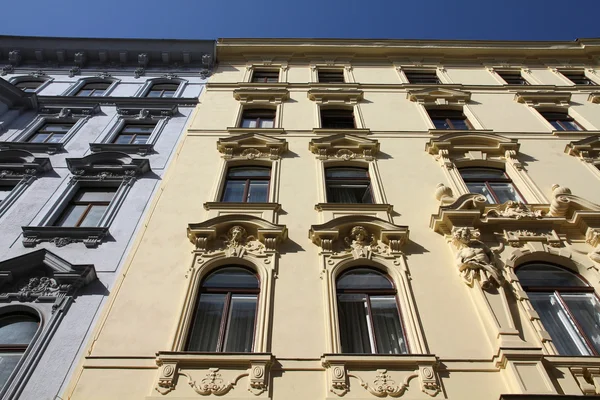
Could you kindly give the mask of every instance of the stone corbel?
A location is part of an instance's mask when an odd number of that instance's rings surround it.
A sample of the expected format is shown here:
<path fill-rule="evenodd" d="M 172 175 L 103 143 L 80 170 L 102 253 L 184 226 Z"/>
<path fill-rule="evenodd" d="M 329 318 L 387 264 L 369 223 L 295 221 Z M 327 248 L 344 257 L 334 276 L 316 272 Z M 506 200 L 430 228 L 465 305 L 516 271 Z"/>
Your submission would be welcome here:
<path fill-rule="evenodd" d="M 545 91 L 540 91 L 536 92 L 524 92 L 516 93 L 514 99 L 515 101 L 531 106 L 551 106 L 568 107 L 571 99 L 571 94 L 567 92 Z"/>
<path fill-rule="evenodd" d="M 512 164 L 517 170 L 522 170 L 523 166 L 517 157 L 517 151 L 515 150 L 506 150 L 505 152 L 505 156 L 506 160 Z"/>
<path fill-rule="evenodd" d="M 578 383 L 581 390 L 584 395 L 593 395 L 600 394 L 600 368 L 578 367 L 571 367 L 570 370 L 573 375 Z"/>

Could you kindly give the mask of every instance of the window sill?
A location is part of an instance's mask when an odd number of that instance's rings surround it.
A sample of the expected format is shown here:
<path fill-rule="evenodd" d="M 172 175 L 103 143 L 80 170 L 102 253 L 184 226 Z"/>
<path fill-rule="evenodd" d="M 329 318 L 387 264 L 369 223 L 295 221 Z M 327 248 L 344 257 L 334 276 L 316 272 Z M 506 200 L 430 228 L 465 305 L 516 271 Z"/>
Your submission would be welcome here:
<path fill-rule="evenodd" d="M 108 234 L 108 227 L 69 227 L 47 226 L 22 226 L 23 234 L 23 247 L 35 247 L 38 243 L 45 242 L 49 242 L 53 243 L 58 247 L 62 247 L 72 243 L 83 242 L 86 247 L 91 248 L 97 247 Z"/>
<path fill-rule="evenodd" d="M 90 148 L 92 152 L 113 151 L 122 152 L 128 154 L 137 154 L 141 156 L 145 156 L 152 153 L 154 150 L 153 144 L 128 144 L 106 143 L 90 143 Z"/>
<path fill-rule="evenodd" d="M 64 151 L 64 143 L 43 143 L 21 142 L 0 142 L 0 150 L 16 149 L 29 151 L 33 153 L 40 153 L 55 154 Z"/>
<path fill-rule="evenodd" d="M 342 134 L 359 135 L 368 135 L 371 133 L 370 129 L 360 129 L 356 128 L 350 129 L 345 129 L 323 128 L 314 128 L 313 131 L 314 134 L 323 136 L 330 135 Z"/>
<path fill-rule="evenodd" d="M 248 128 L 232 127 L 228 127 L 227 130 L 230 134 L 234 134 L 239 135 L 237 134 L 255 133 L 265 135 L 278 135 L 285 134 L 284 128 Z"/>
<path fill-rule="evenodd" d="M 585 137 L 594 136 L 600 135 L 600 130 L 588 130 L 570 131 L 556 130 L 552 130 L 552 132 L 551 132 L 553 136 L 581 136 Z"/>
<path fill-rule="evenodd" d="M 458 129 L 429 129 L 428 132 L 433 135 L 439 136 L 448 134 L 459 133 L 477 134 L 480 133 L 493 133 L 493 129 L 464 129 L 466 130 Z"/>

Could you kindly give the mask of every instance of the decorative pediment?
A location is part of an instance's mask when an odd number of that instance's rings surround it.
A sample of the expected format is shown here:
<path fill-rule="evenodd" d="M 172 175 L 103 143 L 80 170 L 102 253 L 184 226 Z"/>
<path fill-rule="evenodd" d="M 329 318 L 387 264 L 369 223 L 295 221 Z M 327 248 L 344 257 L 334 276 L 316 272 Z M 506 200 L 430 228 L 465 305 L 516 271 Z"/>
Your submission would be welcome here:
<path fill-rule="evenodd" d="M 188 239 L 195 245 L 197 252 L 208 253 L 223 253 L 227 256 L 235 256 L 240 257 L 247 253 L 258 255 L 275 253 L 279 244 L 287 239 L 287 228 L 283 225 L 276 225 L 256 216 L 237 214 L 232 214 L 216 217 L 201 223 L 189 224 L 187 230 Z"/>
<path fill-rule="evenodd" d="M 340 104 L 355 105 L 363 99 L 363 91 L 355 88 L 313 88 L 308 91 L 308 98 L 318 104 Z"/>
<path fill-rule="evenodd" d="M 589 227 L 600 227 L 600 206 L 573 194 L 569 189 L 558 185 L 553 185 L 553 196 L 550 204 L 527 204 L 511 201 L 501 204 L 488 204 L 485 197 L 479 194 L 466 194 L 456 198 L 451 197 L 451 192 L 443 185 L 437 188 L 436 195 L 442 204 L 439 209 L 438 213 L 431 217 L 430 226 L 434 231 L 447 235 L 452 234 L 453 229 L 460 227 L 470 227 L 479 229 L 484 233 L 504 232 L 507 240 L 512 237 L 521 240 L 525 237 L 540 236 L 542 231 L 547 238 L 554 239 L 546 241 L 555 243 L 558 237 L 556 233 L 578 233 L 583 237 Z"/>
<path fill-rule="evenodd" d="M 78 176 L 95 177 L 102 180 L 107 179 L 119 179 L 132 178 L 143 174 L 150 171 L 150 165 L 148 159 L 135 159 L 124 153 L 118 152 L 98 152 L 82 158 L 66 158 L 67 166 L 73 175 Z"/>
<path fill-rule="evenodd" d="M 532 106 L 560 106 L 564 107 L 568 106 L 571 99 L 571 93 L 567 92 L 547 91 L 539 91 L 535 92 L 520 92 L 515 94 L 515 101 Z"/>
<path fill-rule="evenodd" d="M 438 87 L 439 88 L 430 88 L 408 92 L 407 97 L 410 101 L 425 105 L 437 105 L 441 106 L 446 105 L 463 105 L 468 103 L 471 97 L 471 93 L 455 89 L 451 89 Z"/>
<path fill-rule="evenodd" d="M 348 134 L 338 134 L 321 138 L 311 140 L 309 144 L 309 149 L 312 153 L 317 155 L 317 158 L 322 160 L 331 159 L 347 160 L 354 159 L 364 159 L 371 162 L 375 157 L 379 150 L 379 142 L 375 140 Z"/>
<path fill-rule="evenodd" d="M 288 144 L 286 140 L 254 133 L 248 133 L 228 138 L 220 139 L 217 143 L 217 149 L 223 155 L 222 157 L 226 159 L 238 158 L 249 159 L 264 158 L 274 160 L 279 159 L 281 155 L 288 150 Z"/>
<path fill-rule="evenodd" d="M 409 231 L 407 226 L 399 226 L 375 217 L 363 215 L 350 215 L 336 218 L 324 224 L 311 226 L 309 237 L 313 243 L 320 247 L 322 253 L 335 254 L 346 254 L 351 255 L 355 258 L 370 258 L 372 254 L 378 254 L 384 256 L 395 256 L 401 254 L 401 247 L 408 241 Z"/>
<path fill-rule="evenodd" d="M 178 113 L 178 109 L 177 105 L 172 105 L 161 107 L 147 107 L 131 106 L 127 105 L 117 104 L 117 113 L 121 116 L 133 118 L 142 120 L 143 119 L 159 118 L 170 117 Z"/>
<path fill-rule="evenodd" d="M 87 284 L 96 279 L 95 267 L 91 264 L 79 265 L 71 264 L 47 250 L 43 249 L 4 261 L 0 263 L 0 301 L 9 301 L 13 300 L 24 301 L 49 301 L 56 300 L 69 295 L 73 295 L 79 287 Z"/>
<path fill-rule="evenodd" d="M 432 138 L 426 145 L 426 151 L 433 155 L 451 154 L 472 159 L 485 159 L 489 156 L 506 156 L 506 152 L 509 151 L 516 153 L 519 149 L 520 145 L 516 139 L 511 139 L 491 133 L 468 133 L 459 132 L 443 135 L 436 138 Z"/>
<path fill-rule="evenodd" d="M 22 150 L 13 149 L 9 150 L 0 151 L 0 179 L 15 179 L 19 180 L 24 178 L 28 178 L 48 171 L 52 169 L 52 168 L 49 158 L 40 158 L 36 157 L 30 152 Z"/>
<path fill-rule="evenodd" d="M 572 156 L 578 157 L 586 161 L 591 161 L 600 159 L 600 137 L 596 136 L 592 136 L 578 141 L 573 141 L 568 144 L 565 148 L 565 153 L 566 153 Z"/>
<path fill-rule="evenodd" d="M 284 88 L 257 88 L 243 87 L 245 88 L 234 89 L 233 94 L 235 99 L 243 103 L 258 103 L 279 104 L 285 101 L 289 98 L 289 91 Z"/>

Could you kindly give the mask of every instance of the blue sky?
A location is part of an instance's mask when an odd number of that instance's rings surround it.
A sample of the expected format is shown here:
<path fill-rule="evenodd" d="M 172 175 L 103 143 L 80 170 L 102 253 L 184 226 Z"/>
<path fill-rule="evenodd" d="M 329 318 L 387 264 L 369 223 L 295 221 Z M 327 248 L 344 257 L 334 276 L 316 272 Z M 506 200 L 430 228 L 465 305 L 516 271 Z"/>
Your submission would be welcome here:
<path fill-rule="evenodd" d="M 574 40 L 578 38 L 600 37 L 600 0 L 581 0 L 566 2 L 561 0 L 330 0 L 118 0 L 7 0 L 1 18 L 0 35 L 96 37 L 205 39 L 223 37 L 294 37 L 436 39 L 528 40 Z"/>

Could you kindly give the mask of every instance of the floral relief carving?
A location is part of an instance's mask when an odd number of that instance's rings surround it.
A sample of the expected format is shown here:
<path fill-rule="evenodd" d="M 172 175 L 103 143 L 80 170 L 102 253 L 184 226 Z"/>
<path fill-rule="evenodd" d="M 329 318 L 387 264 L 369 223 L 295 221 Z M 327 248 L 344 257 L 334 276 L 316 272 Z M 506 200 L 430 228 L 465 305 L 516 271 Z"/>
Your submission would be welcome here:
<path fill-rule="evenodd" d="M 562 247 L 562 241 L 554 230 L 548 231 L 533 231 L 526 229 L 522 229 L 518 230 L 504 230 L 503 238 L 510 246 L 517 247 L 521 247 L 526 242 L 536 241 L 549 243 L 548 244 L 553 247 Z"/>
<path fill-rule="evenodd" d="M 218 396 L 225 394 L 231 390 L 235 384 L 234 382 L 225 382 L 222 378 L 221 373 L 219 373 L 219 368 L 209 368 L 208 372 L 199 384 L 195 381 L 188 374 L 188 383 L 197 394 L 206 395 L 213 394 Z M 186 375 L 183 372 L 182 375 Z"/>
<path fill-rule="evenodd" d="M 460 274 L 467 285 L 471 287 L 477 279 L 479 281 L 483 289 L 490 288 L 494 285 L 499 285 L 503 283 L 503 277 L 495 264 L 494 255 L 488 246 L 478 240 L 479 235 L 479 231 L 465 227 L 455 228 L 452 231 L 452 244 L 457 248 L 458 252 L 455 260 Z"/>
<path fill-rule="evenodd" d="M 408 387 L 410 380 L 418 376 L 418 373 L 413 373 L 406 376 L 403 383 L 399 384 L 389 375 L 386 369 L 378 369 L 377 374 L 372 383 L 365 382 L 363 379 L 358 376 L 351 374 L 348 375 L 359 380 L 361 386 L 374 396 L 382 398 L 390 396 L 391 397 L 398 397 L 402 396 Z"/>
<path fill-rule="evenodd" d="M 518 220 L 523 219 L 535 219 L 542 218 L 543 214 L 541 210 L 537 210 L 533 211 L 528 208 L 524 203 L 513 201 L 509 201 L 500 205 L 496 208 L 489 211 L 486 214 L 487 217 L 496 217 L 513 218 Z"/>

